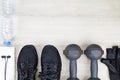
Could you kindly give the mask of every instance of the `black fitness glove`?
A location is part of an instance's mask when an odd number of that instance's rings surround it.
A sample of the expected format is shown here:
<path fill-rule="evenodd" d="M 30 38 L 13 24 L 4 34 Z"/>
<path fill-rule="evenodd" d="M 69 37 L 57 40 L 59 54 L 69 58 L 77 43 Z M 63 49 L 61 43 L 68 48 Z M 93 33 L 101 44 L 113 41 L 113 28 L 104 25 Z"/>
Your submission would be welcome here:
<path fill-rule="evenodd" d="M 119 46 L 113 46 L 113 48 L 108 48 L 106 49 L 107 53 L 107 58 L 106 59 L 102 58 L 101 61 L 102 62 L 107 65 L 107 66 L 109 70 L 110 80 L 120 80 L 120 48 L 117 47 Z"/>

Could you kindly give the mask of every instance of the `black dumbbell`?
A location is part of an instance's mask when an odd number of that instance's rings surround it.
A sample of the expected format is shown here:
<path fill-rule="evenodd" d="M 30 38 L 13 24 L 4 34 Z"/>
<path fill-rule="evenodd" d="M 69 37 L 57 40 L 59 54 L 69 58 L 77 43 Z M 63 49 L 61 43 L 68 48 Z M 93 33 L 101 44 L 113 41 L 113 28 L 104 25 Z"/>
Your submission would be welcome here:
<path fill-rule="evenodd" d="M 77 77 L 77 65 L 76 60 L 81 56 L 83 52 L 79 46 L 75 44 L 71 44 L 67 46 L 64 51 L 64 55 L 70 60 L 70 77 L 66 80 L 79 80 Z"/>
<path fill-rule="evenodd" d="M 87 57 L 91 60 L 91 78 L 88 79 L 91 80 L 100 80 L 98 77 L 98 64 L 97 60 L 100 59 L 103 54 L 104 51 L 102 49 L 99 45 L 93 44 L 91 46 L 90 44 L 84 52 Z"/>

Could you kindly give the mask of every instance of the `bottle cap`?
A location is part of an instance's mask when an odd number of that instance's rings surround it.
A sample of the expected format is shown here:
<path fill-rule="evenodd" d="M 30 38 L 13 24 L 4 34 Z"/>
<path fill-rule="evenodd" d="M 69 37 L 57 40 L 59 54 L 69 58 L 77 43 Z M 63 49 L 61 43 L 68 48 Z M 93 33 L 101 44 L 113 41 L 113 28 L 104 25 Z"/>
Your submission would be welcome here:
<path fill-rule="evenodd" d="M 7 41 L 9 40 L 5 41 L 4 40 L 4 45 L 9 46 L 11 45 L 11 41 Z"/>

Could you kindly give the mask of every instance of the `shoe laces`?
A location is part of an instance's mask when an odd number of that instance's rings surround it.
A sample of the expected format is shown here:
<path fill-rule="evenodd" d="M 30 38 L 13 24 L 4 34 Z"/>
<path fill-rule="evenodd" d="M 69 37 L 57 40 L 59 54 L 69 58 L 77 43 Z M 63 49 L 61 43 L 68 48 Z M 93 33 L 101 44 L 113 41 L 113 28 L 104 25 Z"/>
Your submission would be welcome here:
<path fill-rule="evenodd" d="M 37 69 L 34 70 L 34 64 L 30 63 L 28 66 L 28 80 L 33 80 L 35 78 L 35 74 L 37 71 Z"/>
<path fill-rule="evenodd" d="M 43 80 L 49 80 L 47 79 L 52 80 L 57 80 L 58 75 L 59 73 L 57 71 L 57 64 L 55 63 L 44 63 L 43 66 L 43 72 L 40 72 L 40 73 L 39 77 Z"/>
<path fill-rule="evenodd" d="M 25 66 L 25 63 L 21 63 L 20 66 L 21 64 L 21 69 L 18 68 L 18 70 L 19 80 L 33 80 L 35 78 L 35 74 L 37 71 L 37 69 L 34 69 L 34 64 L 32 63 L 28 63 L 27 61 L 27 64 L 29 65 Z"/>

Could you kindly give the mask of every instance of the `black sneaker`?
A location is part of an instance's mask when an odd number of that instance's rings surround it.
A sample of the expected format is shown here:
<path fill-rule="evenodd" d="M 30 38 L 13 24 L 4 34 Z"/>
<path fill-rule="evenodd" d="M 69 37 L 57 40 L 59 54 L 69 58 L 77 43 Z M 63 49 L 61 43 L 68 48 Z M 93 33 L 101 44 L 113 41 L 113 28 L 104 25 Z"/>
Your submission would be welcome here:
<path fill-rule="evenodd" d="M 35 76 L 37 69 L 38 60 L 38 56 L 35 48 L 33 45 L 27 45 L 22 48 L 18 57 L 17 65 L 18 75 L 18 80 L 35 80 Z"/>
<path fill-rule="evenodd" d="M 60 80 L 61 68 L 61 59 L 58 51 L 55 47 L 51 45 L 48 45 L 44 47 L 42 52 L 41 59 L 41 66 L 42 70 L 41 68 L 42 72 L 41 71 L 40 76 L 41 80 Z"/>

